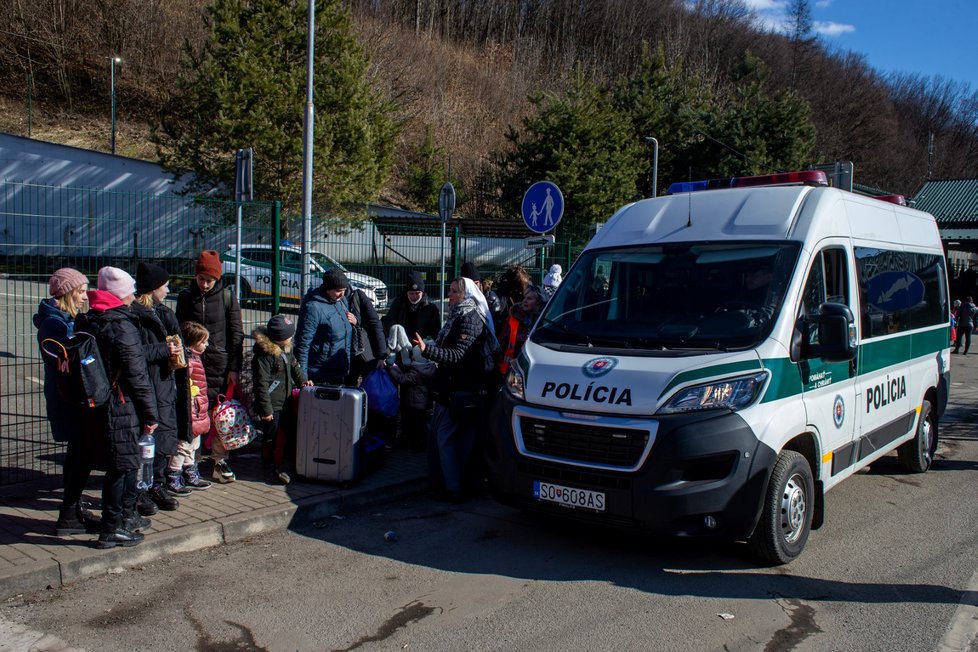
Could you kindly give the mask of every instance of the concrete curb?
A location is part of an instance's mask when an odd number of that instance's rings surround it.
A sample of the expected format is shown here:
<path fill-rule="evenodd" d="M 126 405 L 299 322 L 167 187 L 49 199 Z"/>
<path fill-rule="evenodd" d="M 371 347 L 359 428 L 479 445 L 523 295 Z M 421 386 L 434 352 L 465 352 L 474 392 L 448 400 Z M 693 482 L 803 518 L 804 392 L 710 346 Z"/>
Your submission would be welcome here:
<path fill-rule="evenodd" d="M 0 596 L 7 597 L 20 593 L 59 587 L 120 568 L 149 563 L 172 555 L 214 547 L 270 532 L 303 526 L 334 514 L 348 514 L 422 493 L 427 488 L 427 478 L 411 478 L 392 485 L 368 487 L 338 494 L 315 496 L 284 505 L 265 508 L 207 522 L 189 525 L 158 533 L 150 531 L 148 540 L 138 546 L 100 551 L 95 554 L 85 549 L 70 551 L 45 560 L 19 566 L 0 573 Z"/>

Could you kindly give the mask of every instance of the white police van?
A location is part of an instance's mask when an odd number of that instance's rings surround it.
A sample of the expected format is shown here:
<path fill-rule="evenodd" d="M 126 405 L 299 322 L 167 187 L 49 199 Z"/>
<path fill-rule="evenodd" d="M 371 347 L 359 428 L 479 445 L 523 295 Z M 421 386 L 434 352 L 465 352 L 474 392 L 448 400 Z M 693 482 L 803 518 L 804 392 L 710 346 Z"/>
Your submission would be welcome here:
<path fill-rule="evenodd" d="M 257 297 L 270 297 L 272 293 L 272 265 L 273 251 L 270 244 L 244 244 L 241 248 L 241 297 L 243 301 Z M 336 267 L 344 272 L 354 289 L 361 289 L 372 301 L 377 309 L 387 308 L 388 292 L 385 282 L 368 275 L 347 271 L 341 264 L 322 252 L 312 251 L 310 255 L 310 282 L 313 287 L 320 285 L 324 271 Z M 301 289 L 302 252 L 300 246 L 285 244 L 280 246 L 279 263 L 280 298 L 284 302 L 299 302 Z M 230 245 L 222 255 L 222 270 L 229 287 L 233 287 L 236 268 L 237 245 Z"/>
<path fill-rule="evenodd" d="M 543 312 L 493 406 L 487 460 L 491 487 L 498 499 L 562 515 L 668 535 L 746 540 L 752 552 L 768 562 L 786 563 L 801 553 L 811 531 L 823 523 L 824 491 L 895 449 L 908 472 L 924 472 L 930 467 L 937 446 L 938 420 L 947 405 L 950 361 L 948 288 L 944 255 L 934 217 L 913 209 L 829 187 L 822 171 L 725 180 L 674 185 L 669 196 L 636 202 L 620 209 L 589 243 Z"/>

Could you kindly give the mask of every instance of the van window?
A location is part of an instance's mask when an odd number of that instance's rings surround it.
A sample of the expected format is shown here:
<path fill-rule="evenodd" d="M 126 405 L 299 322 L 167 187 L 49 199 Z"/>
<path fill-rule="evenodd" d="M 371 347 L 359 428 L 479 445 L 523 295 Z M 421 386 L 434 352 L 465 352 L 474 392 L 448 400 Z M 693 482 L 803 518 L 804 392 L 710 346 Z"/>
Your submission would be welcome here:
<path fill-rule="evenodd" d="M 854 248 L 861 304 L 860 319 L 864 339 L 902 332 L 912 329 L 948 323 L 947 281 L 941 256 L 863 247 Z"/>
<path fill-rule="evenodd" d="M 820 306 L 826 302 L 840 303 L 851 306 L 849 294 L 848 272 L 845 251 L 841 248 L 830 248 L 822 251 L 815 257 L 804 289 L 800 311 L 802 317 L 817 314 Z M 815 323 L 807 322 L 809 331 L 805 334 L 809 344 L 818 344 L 818 329 Z"/>
<path fill-rule="evenodd" d="M 532 339 L 542 345 L 574 345 L 593 347 L 656 350 L 745 348 L 758 344 L 767 336 L 779 311 L 799 252 L 799 243 L 695 243 L 627 247 L 584 252 L 549 303 Z"/>
<path fill-rule="evenodd" d="M 253 263 L 270 266 L 272 259 L 272 253 L 271 249 L 252 249 L 242 248 L 242 259 L 247 260 Z M 231 258 L 233 261 L 233 256 Z"/>

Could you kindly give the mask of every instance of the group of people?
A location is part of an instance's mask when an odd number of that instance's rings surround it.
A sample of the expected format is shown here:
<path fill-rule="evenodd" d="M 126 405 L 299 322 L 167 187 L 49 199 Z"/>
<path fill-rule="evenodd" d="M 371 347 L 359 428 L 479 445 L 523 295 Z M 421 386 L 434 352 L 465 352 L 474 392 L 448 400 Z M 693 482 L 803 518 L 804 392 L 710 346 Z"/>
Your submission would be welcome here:
<path fill-rule="evenodd" d="M 169 274 L 158 265 L 142 261 L 133 276 L 117 267 L 101 267 L 94 290 L 85 275 L 72 268 L 60 268 L 49 277 L 49 297 L 41 301 L 34 319 L 39 346 L 49 338 L 66 344 L 77 332 L 94 336 L 112 393 L 106 404 L 92 408 L 68 401 L 57 390 L 52 362 L 46 356 L 44 390 L 53 439 L 67 444 L 64 465 L 64 491 L 56 528 L 58 535 L 97 533 L 99 548 L 138 545 L 157 510 L 178 510 L 180 498 L 235 479 L 226 449 L 212 427 L 213 409 L 241 383 L 244 334 L 240 309 L 233 291 L 223 286 L 220 256 L 216 251 L 203 251 L 196 262 L 194 281 L 179 293 L 174 312 L 163 302 L 169 293 Z M 472 264 L 465 264 L 462 275 L 451 282 L 446 320 L 427 296 L 422 275 L 409 272 L 405 289 L 382 319 L 365 293 L 352 287 L 341 269 L 326 270 L 322 284 L 303 296 L 297 319 L 279 313 L 255 330 L 251 373 L 254 423 L 261 434 L 261 456 L 266 482 L 289 483 L 293 471 L 296 422 L 289 409 L 293 389 L 312 384 L 357 385 L 374 369 L 385 371 L 399 386 L 400 410 L 393 434 L 407 446 L 427 449 L 432 485 L 438 496 L 456 502 L 480 484 L 480 419 L 550 294 L 530 284 L 529 275 L 519 266 L 506 271 L 496 292 Z M 139 439 L 147 433 L 156 439 L 152 483 L 136 484 L 141 465 Z M 82 496 L 93 469 L 103 470 L 100 518 L 87 508 Z M 212 464 L 208 481 L 199 468 L 206 439 Z M 548 280 L 558 283 L 560 270 L 552 270 Z"/>
<path fill-rule="evenodd" d="M 154 513 L 179 509 L 179 498 L 211 486 L 198 469 L 200 438 L 210 431 L 209 406 L 216 405 L 218 396 L 238 380 L 242 362 L 243 330 L 239 307 L 233 294 L 220 286 L 221 264 L 217 251 L 204 251 L 196 263 L 194 284 L 180 292 L 175 313 L 163 302 L 169 293 L 169 274 L 160 266 L 146 262 L 139 263 L 135 278 L 120 268 L 108 266 L 98 270 L 96 289 L 90 289 L 88 278 L 76 269 L 60 268 L 49 277 L 49 297 L 41 301 L 34 319 L 39 347 L 51 339 L 66 345 L 76 333 L 86 333 L 94 338 L 112 392 L 104 404 L 89 408 L 64 396 L 57 388 L 55 362 L 45 356 L 44 390 L 53 439 L 67 443 L 64 465 L 64 492 L 55 529 L 59 535 L 98 533 L 98 547 L 132 546 L 140 543 Z M 103 469 L 101 519 L 86 508 L 81 496 L 93 469 Z M 137 473 L 142 466 L 139 439 L 148 434 L 155 438 L 152 481 L 143 486 L 137 484 Z M 221 483 L 235 480 L 219 438 L 211 438 L 212 476 Z"/>

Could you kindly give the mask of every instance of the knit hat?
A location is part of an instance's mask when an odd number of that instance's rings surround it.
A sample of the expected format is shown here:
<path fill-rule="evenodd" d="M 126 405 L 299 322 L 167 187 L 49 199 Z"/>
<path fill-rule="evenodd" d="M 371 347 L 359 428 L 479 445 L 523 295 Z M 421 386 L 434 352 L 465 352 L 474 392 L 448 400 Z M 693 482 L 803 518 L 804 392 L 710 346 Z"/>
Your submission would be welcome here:
<path fill-rule="evenodd" d="M 88 283 L 87 277 L 80 272 L 72 268 L 60 268 L 53 273 L 49 281 L 49 294 L 53 297 L 61 297 L 83 285 Z"/>
<path fill-rule="evenodd" d="M 136 279 L 136 292 L 139 294 L 147 294 L 161 287 L 168 282 L 169 276 L 167 272 L 161 267 L 152 263 L 144 262 L 140 262 L 137 268 Z"/>
<path fill-rule="evenodd" d="M 346 289 L 349 285 L 349 280 L 340 268 L 331 268 L 323 274 L 322 290 Z"/>
<path fill-rule="evenodd" d="M 102 268 L 98 271 L 98 279 L 97 286 L 99 290 L 106 291 L 120 299 L 124 299 L 135 294 L 135 281 L 128 273 L 121 269 L 107 266 Z"/>
<path fill-rule="evenodd" d="M 474 281 L 480 281 L 481 277 L 475 264 L 471 262 L 466 262 L 462 264 L 460 275 L 463 277 L 468 278 Z"/>
<path fill-rule="evenodd" d="M 222 275 L 222 269 L 220 257 L 218 252 L 214 250 L 203 250 L 196 264 L 195 274 L 204 274 L 215 279 L 220 279 Z"/>
<path fill-rule="evenodd" d="M 267 324 L 267 333 L 270 340 L 277 342 L 282 342 L 294 336 L 295 332 L 295 324 L 291 318 L 283 314 L 279 314 L 272 317 Z"/>
<path fill-rule="evenodd" d="M 424 291 L 425 289 L 423 277 L 421 273 L 417 271 L 408 272 L 407 278 L 406 291 Z"/>

